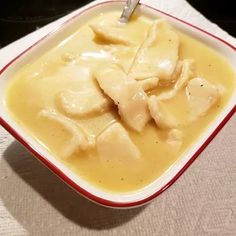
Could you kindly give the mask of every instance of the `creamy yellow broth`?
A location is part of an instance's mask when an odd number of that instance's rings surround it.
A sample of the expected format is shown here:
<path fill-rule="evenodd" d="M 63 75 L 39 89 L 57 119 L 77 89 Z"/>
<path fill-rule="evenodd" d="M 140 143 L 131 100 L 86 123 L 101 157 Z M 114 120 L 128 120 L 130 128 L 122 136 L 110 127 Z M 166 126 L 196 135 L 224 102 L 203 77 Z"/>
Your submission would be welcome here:
<path fill-rule="evenodd" d="M 186 58 L 195 60 L 194 77 L 202 77 L 215 84 L 223 86 L 224 91 L 220 99 L 206 115 L 198 119 L 189 125 L 181 125 L 186 123 L 186 98 L 184 88 L 180 91 L 174 99 L 168 100 L 166 105 L 181 123 L 180 130 L 184 133 L 183 144 L 179 150 L 172 149 L 166 142 L 167 130 L 158 129 L 154 121 L 150 121 L 143 131 L 139 133 L 129 129 L 119 117 L 116 108 L 111 108 L 108 112 L 99 115 L 80 118 L 76 117 L 69 117 L 74 121 L 78 123 L 88 131 L 96 136 L 101 133 L 108 124 L 115 120 L 120 121 L 126 128 L 133 142 L 139 149 L 142 155 L 141 160 L 137 161 L 125 160 L 118 162 L 112 159 L 102 162 L 95 150 L 77 153 L 65 159 L 61 158 L 62 149 L 70 142 L 71 134 L 63 126 L 56 122 L 38 116 L 39 111 L 46 108 L 53 108 L 62 113 L 56 104 L 56 94 L 65 88 L 77 91 L 83 86 L 84 80 L 88 79 L 86 69 L 87 68 L 93 72 L 102 65 L 110 61 L 121 64 L 127 72 L 131 64 L 139 45 L 143 42 L 152 20 L 143 16 L 134 18 L 125 28 L 135 44 L 133 48 L 120 45 L 113 45 L 112 49 L 101 39 L 94 38 L 94 34 L 88 24 L 105 18 L 109 21 L 116 21 L 119 15 L 119 11 L 102 14 L 86 23 L 67 39 L 39 58 L 24 67 L 16 73 L 7 91 L 6 100 L 7 107 L 14 118 L 29 133 L 50 151 L 57 158 L 82 178 L 105 190 L 119 192 L 134 191 L 146 186 L 159 177 L 182 155 L 216 117 L 226 104 L 235 89 L 235 75 L 233 70 L 225 59 L 217 53 L 201 43 L 178 31 L 181 43 L 179 54 L 180 59 Z M 157 94 L 169 88 L 158 88 L 150 93 Z M 73 63 L 65 62 L 72 59 Z"/>

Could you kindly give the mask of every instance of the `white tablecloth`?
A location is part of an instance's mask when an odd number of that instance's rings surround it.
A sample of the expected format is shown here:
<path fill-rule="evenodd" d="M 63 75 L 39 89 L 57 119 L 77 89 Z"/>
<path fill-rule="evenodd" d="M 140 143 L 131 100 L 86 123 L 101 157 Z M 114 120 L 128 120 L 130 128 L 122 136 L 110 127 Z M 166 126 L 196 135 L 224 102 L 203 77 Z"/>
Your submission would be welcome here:
<path fill-rule="evenodd" d="M 15 235 L 97 235 L 165 235 L 220 235 L 236 235 L 236 115 L 227 123 L 227 125 L 177 182 L 169 189 L 152 203 L 142 208 L 130 210 L 113 210 L 100 207 L 89 202 L 74 192 L 43 166 L 27 151 L 8 134 L 4 129 L 0 126 L 0 235 L 8 236 Z M 221 37 L 232 44 L 236 45 L 236 40 L 214 24 L 210 22 L 194 9 L 184 0 L 144 0 L 142 1 L 178 17 L 184 19 Z M 76 12 L 69 15 L 38 30 L 0 50 L 0 68 L 16 55 Z"/>

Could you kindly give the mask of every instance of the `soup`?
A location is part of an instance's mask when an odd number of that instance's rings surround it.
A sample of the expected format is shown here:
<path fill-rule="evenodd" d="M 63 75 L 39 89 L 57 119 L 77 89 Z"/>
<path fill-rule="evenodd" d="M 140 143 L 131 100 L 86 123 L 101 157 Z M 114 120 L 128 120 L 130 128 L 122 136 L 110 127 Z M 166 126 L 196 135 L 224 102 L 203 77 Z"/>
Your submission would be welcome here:
<path fill-rule="evenodd" d="M 119 12 L 114 11 L 101 14 L 87 22 L 73 34 L 39 58 L 24 67 L 16 73 L 9 86 L 6 96 L 6 105 L 14 119 L 52 154 L 81 178 L 104 190 L 114 192 L 126 192 L 138 190 L 150 184 L 171 167 L 197 139 L 222 110 L 233 93 L 235 86 L 235 73 L 226 60 L 217 53 L 203 44 L 175 29 L 162 19 L 150 19 L 145 16 L 135 15 L 128 24 L 118 24 Z"/>

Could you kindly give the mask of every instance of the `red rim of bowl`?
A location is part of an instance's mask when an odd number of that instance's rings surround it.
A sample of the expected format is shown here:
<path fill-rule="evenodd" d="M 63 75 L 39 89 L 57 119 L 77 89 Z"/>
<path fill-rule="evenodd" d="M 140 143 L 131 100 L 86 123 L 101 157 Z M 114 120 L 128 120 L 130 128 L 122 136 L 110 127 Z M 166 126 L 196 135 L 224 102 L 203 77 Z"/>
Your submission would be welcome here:
<path fill-rule="evenodd" d="M 10 124 L 1 117 L 0 118 L 0 124 L 12 135 L 31 152 L 34 156 L 62 180 L 72 188 L 86 198 L 96 203 L 100 204 L 104 206 L 116 208 L 127 208 L 144 205 L 149 202 L 155 198 L 171 186 L 187 169 L 199 155 L 208 145 L 229 120 L 233 115 L 236 111 L 236 103 L 228 114 L 227 114 L 223 120 L 218 126 L 200 147 L 190 159 L 172 179 L 158 191 L 148 197 L 137 201 L 127 202 L 117 202 L 108 200 L 97 196 L 89 192 L 81 187 L 66 175 L 56 166 L 51 162 L 47 160 L 38 152 L 31 146 L 32 145 L 14 129 L 12 128 Z M 61 24 L 54 30 L 51 31 L 17 56 L 7 64 L 0 70 L 0 75 L 14 62 L 31 49 L 37 45 L 42 41 L 47 38 L 51 35 L 55 33 L 64 26 L 71 21 L 87 11 L 98 6 L 109 3 L 121 3 L 124 1 L 105 1 L 93 5 L 84 9 Z M 151 9 L 185 24 L 202 32 L 214 38 L 236 51 L 236 47 L 227 42 L 220 38 L 202 29 L 187 22 L 169 14 L 152 7 L 145 4 L 140 4 L 146 7 Z"/>

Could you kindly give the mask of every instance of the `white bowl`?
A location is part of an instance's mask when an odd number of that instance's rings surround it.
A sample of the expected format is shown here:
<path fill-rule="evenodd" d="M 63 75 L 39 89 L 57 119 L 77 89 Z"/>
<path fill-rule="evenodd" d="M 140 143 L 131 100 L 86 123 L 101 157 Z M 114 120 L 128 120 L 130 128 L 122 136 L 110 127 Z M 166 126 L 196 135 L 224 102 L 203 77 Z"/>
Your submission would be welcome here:
<path fill-rule="evenodd" d="M 65 182 L 75 190 L 90 200 L 105 206 L 117 208 L 125 208 L 143 205 L 153 199 L 172 185 L 197 157 L 236 111 L 236 90 L 223 110 L 206 130 L 189 149 L 186 153 L 181 156 L 164 174 L 149 185 L 144 188 L 134 192 L 124 193 L 110 193 L 96 187 L 82 179 L 70 170 L 49 153 L 41 144 L 28 135 L 22 127 L 15 122 L 10 115 L 4 103 L 6 89 L 14 73 L 29 62 L 34 60 L 64 39 L 77 29 L 81 25 L 90 18 L 102 12 L 118 9 L 121 10 L 124 4 L 120 1 L 104 1 L 106 2 L 90 4 L 89 7 L 84 8 L 75 16 L 70 19 L 55 30 L 40 40 L 18 56 L 4 67 L 0 73 L 0 124 L 7 130 L 32 153 L 40 161 Z M 170 15 L 144 5 L 141 5 L 138 10 L 147 16 L 155 18 L 158 17 L 166 18 L 170 24 L 183 32 L 204 43 L 222 54 L 231 63 L 233 67 L 236 65 L 236 48 L 223 40 L 212 35 L 188 23 L 174 17 Z"/>

